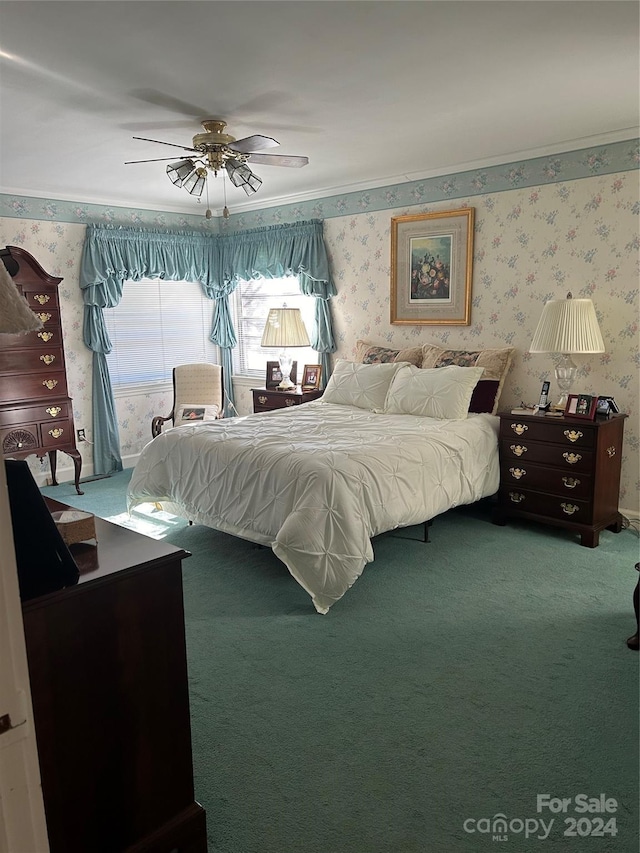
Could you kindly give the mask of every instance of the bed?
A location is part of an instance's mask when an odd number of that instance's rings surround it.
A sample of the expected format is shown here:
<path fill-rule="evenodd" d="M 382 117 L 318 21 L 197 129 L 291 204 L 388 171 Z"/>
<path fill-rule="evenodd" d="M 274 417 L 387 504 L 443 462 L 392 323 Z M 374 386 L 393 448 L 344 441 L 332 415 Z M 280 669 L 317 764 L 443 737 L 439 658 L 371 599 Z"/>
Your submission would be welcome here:
<path fill-rule="evenodd" d="M 386 375 L 375 390 L 361 378 L 373 366 L 354 365 L 345 372 L 358 375 L 358 382 L 340 382 L 341 371 L 337 365 L 323 399 L 287 409 L 172 428 L 153 440 L 143 449 L 128 488 L 128 509 L 144 502 L 159 502 L 169 512 L 271 548 L 299 584 L 308 592 L 317 611 L 324 614 L 354 583 L 373 556 L 371 538 L 386 531 L 423 522 L 458 505 L 471 503 L 497 492 L 499 477 L 497 444 L 498 418 L 488 413 L 451 418 L 424 414 L 433 410 L 433 400 L 417 414 L 407 412 L 398 388 L 394 405 L 389 403 L 389 389 L 398 385 L 397 378 L 403 374 L 410 384 L 417 373 L 439 373 L 443 379 L 467 368 L 449 367 L 427 372 L 401 363 L 381 366 Z"/>

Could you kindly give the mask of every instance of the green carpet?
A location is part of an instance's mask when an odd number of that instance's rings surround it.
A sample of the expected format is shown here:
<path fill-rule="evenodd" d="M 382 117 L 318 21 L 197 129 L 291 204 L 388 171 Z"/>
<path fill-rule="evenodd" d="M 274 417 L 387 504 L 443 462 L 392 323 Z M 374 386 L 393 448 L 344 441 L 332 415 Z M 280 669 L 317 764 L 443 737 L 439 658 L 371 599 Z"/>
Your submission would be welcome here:
<path fill-rule="evenodd" d="M 452 853 L 500 849 L 487 821 L 500 813 L 509 823 L 505 848 L 515 853 L 555 850 L 638 853 L 638 654 L 627 649 L 624 639 L 634 631 L 632 600 L 639 550 L 636 532 L 602 533 L 598 549 L 583 548 L 568 531 L 518 522 L 502 528 L 490 524 L 491 500 L 449 512 L 434 521 L 427 544 L 406 537 L 421 536 L 421 527 L 374 539 L 375 561 L 327 616 L 317 615 L 308 596 L 269 550 L 200 526 L 177 526 L 166 538 L 193 553 L 183 564 L 196 795 L 207 811 L 209 853 Z M 69 483 L 43 492 L 107 518 L 124 513 L 128 471 L 87 485 L 80 497 Z M 616 799 L 615 813 L 579 812 L 575 796 L 597 797 Z M 537 794 L 572 799 L 565 812 L 537 811 Z"/>

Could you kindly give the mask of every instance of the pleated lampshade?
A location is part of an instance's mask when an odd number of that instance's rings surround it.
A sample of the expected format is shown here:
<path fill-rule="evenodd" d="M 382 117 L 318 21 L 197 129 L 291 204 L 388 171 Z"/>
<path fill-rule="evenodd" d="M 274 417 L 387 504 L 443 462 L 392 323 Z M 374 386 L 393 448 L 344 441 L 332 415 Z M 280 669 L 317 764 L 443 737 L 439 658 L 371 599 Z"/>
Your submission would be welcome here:
<path fill-rule="evenodd" d="M 545 305 L 528 352 L 535 353 L 603 353 L 605 348 L 592 299 L 573 299 L 569 293 L 566 299 L 549 301 Z"/>
<path fill-rule="evenodd" d="M 267 347 L 310 347 L 310 341 L 299 308 L 270 308 L 260 346 Z"/>

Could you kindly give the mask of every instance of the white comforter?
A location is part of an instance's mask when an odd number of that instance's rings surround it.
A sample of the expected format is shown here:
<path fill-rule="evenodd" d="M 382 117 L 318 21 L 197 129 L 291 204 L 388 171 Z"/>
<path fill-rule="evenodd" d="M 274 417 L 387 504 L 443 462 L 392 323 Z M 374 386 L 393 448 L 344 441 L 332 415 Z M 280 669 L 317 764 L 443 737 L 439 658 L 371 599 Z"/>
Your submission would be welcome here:
<path fill-rule="evenodd" d="M 425 521 L 456 505 L 470 503 L 498 491 L 497 417 L 477 414 L 465 420 L 446 421 L 408 415 L 379 415 L 360 409 L 317 401 L 293 408 L 173 428 L 144 447 L 127 491 L 129 508 L 147 501 L 162 502 L 166 509 L 189 519 L 271 547 L 297 581 L 309 593 L 318 612 L 325 614 L 356 580 L 373 556 L 371 537 L 388 530 Z"/>

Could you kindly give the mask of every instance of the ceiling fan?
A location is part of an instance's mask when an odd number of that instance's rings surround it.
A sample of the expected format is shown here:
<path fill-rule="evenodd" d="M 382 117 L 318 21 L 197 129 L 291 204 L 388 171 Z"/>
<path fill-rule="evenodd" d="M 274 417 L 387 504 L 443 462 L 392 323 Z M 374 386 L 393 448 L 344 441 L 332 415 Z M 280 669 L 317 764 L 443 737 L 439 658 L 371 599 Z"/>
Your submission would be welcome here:
<path fill-rule="evenodd" d="M 215 117 L 201 120 L 203 131 L 193 137 L 191 146 L 184 146 L 162 141 L 135 136 L 134 139 L 177 147 L 192 155 L 167 165 L 166 172 L 171 182 L 176 186 L 183 188 L 192 195 L 201 197 L 209 173 L 216 175 L 224 170 L 235 187 L 241 187 L 248 196 L 255 193 L 263 182 L 249 167 L 249 163 L 300 168 L 309 162 L 308 157 L 257 153 L 261 150 L 279 146 L 278 142 L 273 138 L 258 134 L 237 140 L 225 132 L 226 122 Z M 174 158 L 154 158 L 150 160 L 126 161 L 126 164 L 153 162 Z M 208 218 L 212 215 L 207 211 Z"/>

